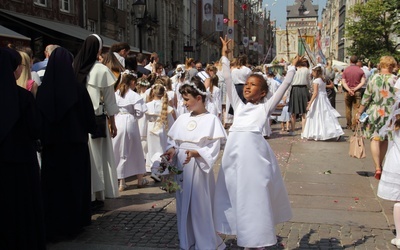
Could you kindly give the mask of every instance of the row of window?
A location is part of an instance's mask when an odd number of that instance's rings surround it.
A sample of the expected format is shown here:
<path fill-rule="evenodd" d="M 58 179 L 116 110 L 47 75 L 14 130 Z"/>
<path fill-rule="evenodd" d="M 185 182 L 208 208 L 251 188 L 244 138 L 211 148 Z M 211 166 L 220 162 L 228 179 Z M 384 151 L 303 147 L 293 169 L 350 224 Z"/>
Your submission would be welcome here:
<path fill-rule="evenodd" d="M 59 0 L 60 10 L 64 12 L 71 12 L 71 0 Z M 48 0 L 34 0 L 34 3 L 40 6 L 47 7 L 48 5 Z"/>
<path fill-rule="evenodd" d="M 60 10 L 64 12 L 71 12 L 71 0 L 59 0 L 60 6 Z M 34 0 L 34 3 L 40 6 L 47 7 L 48 5 L 48 0 Z M 118 0 L 117 3 L 117 5 L 118 9 L 123 10 L 125 9 L 125 0 Z M 111 0 L 105 0 L 105 4 L 111 5 Z"/>

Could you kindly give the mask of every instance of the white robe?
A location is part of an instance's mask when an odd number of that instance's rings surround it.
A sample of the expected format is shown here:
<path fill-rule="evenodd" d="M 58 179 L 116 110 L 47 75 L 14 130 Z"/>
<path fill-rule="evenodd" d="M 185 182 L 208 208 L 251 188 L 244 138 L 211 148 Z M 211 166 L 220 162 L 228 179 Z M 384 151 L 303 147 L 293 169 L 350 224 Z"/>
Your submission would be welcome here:
<path fill-rule="evenodd" d="M 94 139 L 89 136 L 89 148 L 91 160 L 92 197 L 92 200 L 96 199 L 103 200 L 106 198 L 114 198 L 119 196 L 118 185 L 118 181 L 114 156 L 110 134 L 108 129 L 106 129 L 107 137 Z M 103 100 L 104 104 L 105 112 L 110 116 L 117 114 L 120 111 L 116 103 L 114 91 L 114 84 L 116 79 L 112 72 L 106 66 L 99 62 L 96 62 L 93 66 L 87 77 L 87 89 L 92 101 L 94 109 L 96 115 L 102 115 L 102 106 L 98 104 Z"/>
<path fill-rule="evenodd" d="M 169 140 L 169 144 L 176 147 L 176 153 L 175 161 L 176 166 L 183 170 L 183 174 L 176 176 L 176 180 L 182 189 L 176 193 L 177 218 L 178 231 L 181 249 L 224 249 L 225 245 L 220 237 L 216 233 L 214 228 L 212 211 L 215 185 L 215 181 L 214 174 L 212 169 L 217 159 L 220 149 L 220 140 L 226 137 L 226 133 L 220 121 L 216 116 L 207 113 L 196 116 L 191 116 L 189 112 L 179 116 L 168 133 Z M 186 149 L 193 149 L 199 152 L 201 157 L 192 158 L 190 162 L 182 167 L 182 165 L 186 158 Z"/>
<path fill-rule="evenodd" d="M 117 103 L 119 107 L 119 112 L 115 117 L 115 121 L 117 129 L 117 136 L 112 139 L 115 159 L 117 168 L 118 180 L 139 174 L 143 174 L 146 172 L 145 165 L 145 160 L 142 147 L 138 123 L 138 120 L 143 116 L 147 109 L 141 96 L 132 90 L 129 89 L 123 98 L 122 96 L 121 98 L 119 89 L 115 94 Z"/>
<path fill-rule="evenodd" d="M 162 104 L 162 100 L 153 100 L 153 101 L 146 103 L 147 111 L 145 117 L 147 125 L 147 134 L 148 152 L 146 158 L 146 169 L 151 169 L 154 163 L 152 159 L 160 159 L 160 156 L 166 151 L 167 147 L 167 130 L 159 121 L 163 103 Z M 173 108 L 168 105 L 168 113 L 167 117 L 168 123 L 168 129 L 173 125 L 174 121 L 172 114 Z"/>
<path fill-rule="evenodd" d="M 223 70 L 227 87 L 227 94 L 235 111 L 234 120 L 230 130 L 217 180 L 214 203 L 214 223 L 218 232 L 230 235 L 237 235 L 237 245 L 244 247 L 262 247 L 276 244 L 275 225 L 290 219 L 292 215 L 291 209 L 287 193 L 275 155 L 268 143 L 262 136 L 262 132 L 268 117 L 278 104 L 289 85 L 295 73 L 294 66 L 289 69 L 285 81 L 275 94 L 268 99 L 264 98 L 264 102 L 257 104 L 248 103 L 244 104 L 240 99 L 234 87 L 230 76 L 229 61 L 226 57 L 222 57 Z"/>

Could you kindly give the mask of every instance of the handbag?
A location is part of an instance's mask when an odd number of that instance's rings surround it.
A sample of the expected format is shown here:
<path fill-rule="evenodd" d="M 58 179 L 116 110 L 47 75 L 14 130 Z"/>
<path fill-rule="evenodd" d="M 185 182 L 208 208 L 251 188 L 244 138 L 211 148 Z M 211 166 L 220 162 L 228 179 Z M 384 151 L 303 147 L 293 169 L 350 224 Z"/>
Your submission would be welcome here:
<path fill-rule="evenodd" d="M 359 124 L 358 124 L 352 136 L 350 136 L 350 141 L 349 154 L 351 157 L 360 158 L 358 159 L 364 158 L 366 157 L 365 148 L 364 139 L 361 133 L 361 129 Z"/>
<path fill-rule="evenodd" d="M 106 130 L 107 128 L 107 116 L 104 112 L 104 104 L 102 103 L 99 104 L 103 106 L 103 114 L 96 116 L 95 115 L 96 129 L 94 133 L 91 133 L 91 137 L 92 139 L 101 138 L 106 138 L 107 136 Z"/>

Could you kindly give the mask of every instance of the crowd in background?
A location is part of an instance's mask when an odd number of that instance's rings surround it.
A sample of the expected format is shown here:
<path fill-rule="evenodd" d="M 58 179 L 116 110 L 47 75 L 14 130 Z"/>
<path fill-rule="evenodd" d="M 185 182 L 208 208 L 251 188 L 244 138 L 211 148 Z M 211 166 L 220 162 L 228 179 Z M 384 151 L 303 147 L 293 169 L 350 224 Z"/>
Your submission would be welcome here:
<path fill-rule="evenodd" d="M 94 34 L 85 40 L 78 54 L 74 56 L 65 48 L 51 44 L 45 47 L 45 60 L 34 63 L 32 49 L 24 47 L 0 49 L 1 74 L 0 101 L 6 109 L 6 118 L 0 132 L 0 163 L 3 167 L 3 190 L 13 187 L 5 198 L 7 211 L 15 215 L 6 217 L 6 240 L 0 243 L 0 248 L 27 249 L 45 249 L 46 241 L 54 241 L 76 236 L 91 220 L 91 210 L 101 205 L 106 198 L 116 198 L 129 187 L 124 179 L 136 175 L 138 189 L 149 185 L 149 177 L 158 183 L 161 179 L 158 167 L 160 157 L 168 148 L 168 132 L 178 118 L 182 115 L 190 112 L 181 87 L 194 79 L 204 85 L 206 93 L 204 103 L 207 113 L 214 114 L 227 130 L 243 112 L 239 103 L 259 105 L 258 100 L 249 99 L 246 88 L 249 78 L 261 77 L 269 85 L 264 97 L 272 103 L 278 102 L 277 112 L 269 112 L 263 123 L 262 135 L 267 138 L 272 133 L 270 123 L 281 122 L 281 133 L 291 136 L 296 135 L 296 120 L 301 120 L 301 137 L 305 139 L 320 140 L 334 139 L 339 141 L 344 133 L 338 121 L 340 115 L 335 108 L 337 93 L 344 93 L 346 109 L 346 128 L 354 131 L 359 124 L 358 118 L 365 111 L 369 118 L 365 123 L 365 136 L 371 140 L 371 152 L 375 167 L 375 178 L 381 179 L 384 158 L 388 149 L 388 138 L 396 134 L 381 133 L 381 129 L 392 126 L 388 121 L 395 121 L 393 107 L 396 103 L 396 92 L 400 84 L 397 80 L 398 64 L 391 56 L 382 57 L 378 67 L 365 66 L 354 56 L 350 57 L 351 65 L 343 70 L 328 64 L 311 65 L 306 57 L 299 57 L 291 69 L 290 79 L 286 79 L 286 70 L 280 73 L 266 67 L 249 65 L 246 56 L 242 55 L 230 61 L 228 76 L 223 70 L 227 63 L 222 60 L 205 65 L 188 57 L 184 63 L 175 62 L 171 69 L 160 63 L 157 53 L 152 53 L 148 59 L 145 54 L 133 54 L 128 43 L 118 43 L 105 50 L 100 37 Z M 228 98 L 227 80 L 233 85 L 239 99 Z M 22 209 L 30 206 L 29 212 Z M 267 108 L 276 109 L 274 105 Z"/>

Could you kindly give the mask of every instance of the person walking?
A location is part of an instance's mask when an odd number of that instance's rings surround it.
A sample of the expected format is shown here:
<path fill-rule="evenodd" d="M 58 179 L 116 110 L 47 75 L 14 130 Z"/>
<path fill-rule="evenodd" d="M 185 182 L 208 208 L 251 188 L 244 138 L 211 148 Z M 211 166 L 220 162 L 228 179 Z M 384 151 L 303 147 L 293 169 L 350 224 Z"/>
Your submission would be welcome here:
<path fill-rule="evenodd" d="M 118 132 L 117 136 L 112 139 L 113 148 L 119 183 L 119 191 L 122 192 L 129 186 L 126 185 L 125 178 L 136 175 L 137 177 L 137 187 L 141 188 L 147 185 L 150 182 L 142 176 L 146 173 L 145 163 L 145 159 L 141 142 L 141 138 L 139 129 L 138 120 L 143 117 L 147 109 L 142 97 L 134 91 L 137 79 L 135 75 L 127 70 L 122 73 L 120 84 L 115 94 L 116 102 L 119 108 L 119 113 L 114 117 Z"/>
<path fill-rule="evenodd" d="M 382 165 L 388 146 L 387 136 L 379 135 L 379 131 L 385 124 L 390 114 L 391 108 L 395 101 L 395 84 L 397 77 L 391 73 L 396 64 L 396 62 L 394 58 L 390 56 L 384 56 L 380 58 L 380 72 L 375 74 L 369 82 L 362 98 L 361 103 L 355 116 L 357 120 L 365 110 L 368 117 L 364 133 L 365 137 L 371 140 L 370 146 L 371 150 L 371 154 L 374 162 L 375 172 L 374 177 L 379 180 L 382 172 Z"/>
<path fill-rule="evenodd" d="M 83 228 L 91 223 L 91 188 L 90 181 L 91 177 L 90 158 L 88 143 L 88 134 L 94 132 L 96 128 L 94 109 L 90 97 L 85 87 L 77 81 L 72 66 L 73 56 L 67 49 L 60 47 L 53 51 L 49 59 L 43 81 L 37 93 L 36 102 L 42 118 L 41 138 L 42 152 L 42 159 L 41 178 L 45 212 L 47 236 L 49 240 L 53 240 L 76 236 Z"/>
<path fill-rule="evenodd" d="M 1 120 L 0 129 L 0 164 L 1 176 L 0 187 L 3 191 L 2 198 L 2 212 L 4 215 L 1 222 L 0 231 L 1 236 L 0 245 L 0 249 L 8 249 L 23 250 L 27 249 L 38 250 L 42 250 L 46 249 L 44 221 L 40 181 L 39 167 L 36 154 L 36 140 L 39 139 L 40 129 L 40 120 L 33 96 L 30 92 L 16 84 L 16 79 L 18 79 L 21 72 L 20 66 L 22 59 L 19 53 L 13 49 L 5 48 L 0 48 L 0 63 L 1 67 L 0 74 L 0 104 L 4 107 L 3 114 L 6 118 Z"/>
<path fill-rule="evenodd" d="M 365 75 L 361 68 L 356 65 L 358 57 L 354 55 L 350 57 L 350 66 L 346 67 L 342 74 L 342 86 L 345 92 L 344 102 L 345 100 L 346 113 L 347 129 L 355 130 L 357 123 L 355 115 L 356 115 L 357 110 L 360 106 L 362 95 L 362 87 L 365 82 Z"/>
<path fill-rule="evenodd" d="M 307 106 L 308 113 L 307 114 L 305 127 L 301 137 L 306 139 L 321 140 L 327 140 L 332 138 L 336 138 L 337 142 L 344 133 L 339 123 L 338 118 L 341 115 L 331 106 L 326 90 L 326 79 L 322 79 L 323 75 L 323 70 L 321 66 L 317 66 L 312 69 L 312 74 L 314 78 L 313 83 L 313 94 Z"/>
<path fill-rule="evenodd" d="M 289 106 L 288 110 L 291 115 L 291 126 L 290 130 L 289 135 L 295 135 L 296 123 L 297 115 L 301 115 L 301 131 L 302 133 L 305 126 L 306 121 L 307 107 L 310 97 L 310 83 L 311 81 L 309 69 L 309 64 L 307 59 L 303 57 L 299 57 L 296 65 L 296 73 L 293 80 L 292 84 L 290 88 L 290 93 Z"/>
<path fill-rule="evenodd" d="M 102 136 L 94 138 L 90 135 L 89 142 L 89 147 L 91 156 L 92 188 L 92 201 L 98 201 L 98 205 L 102 204 L 105 198 L 115 198 L 119 196 L 118 187 L 118 181 L 115 161 L 111 139 L 117 135 L 117 129 L 115 123 L 114 115 L 118 113 L 119 109 L 116 103 L 114 91 L 114 86 L 116 79 L 111 70 L 106 66 L 98 61 L 97 59 L 101 52 L 103 42 L 100 36 L 93 34 L 86 38 L 80 50 L 75 58 L 73 63 L 74 71 L 78 81 L 86 87 L 90 95 L 96 116 L 107 115 L 108 127 L 106 123 Z M 99 126 L 104 126 L 104 124 L 99 123 Z"/>

